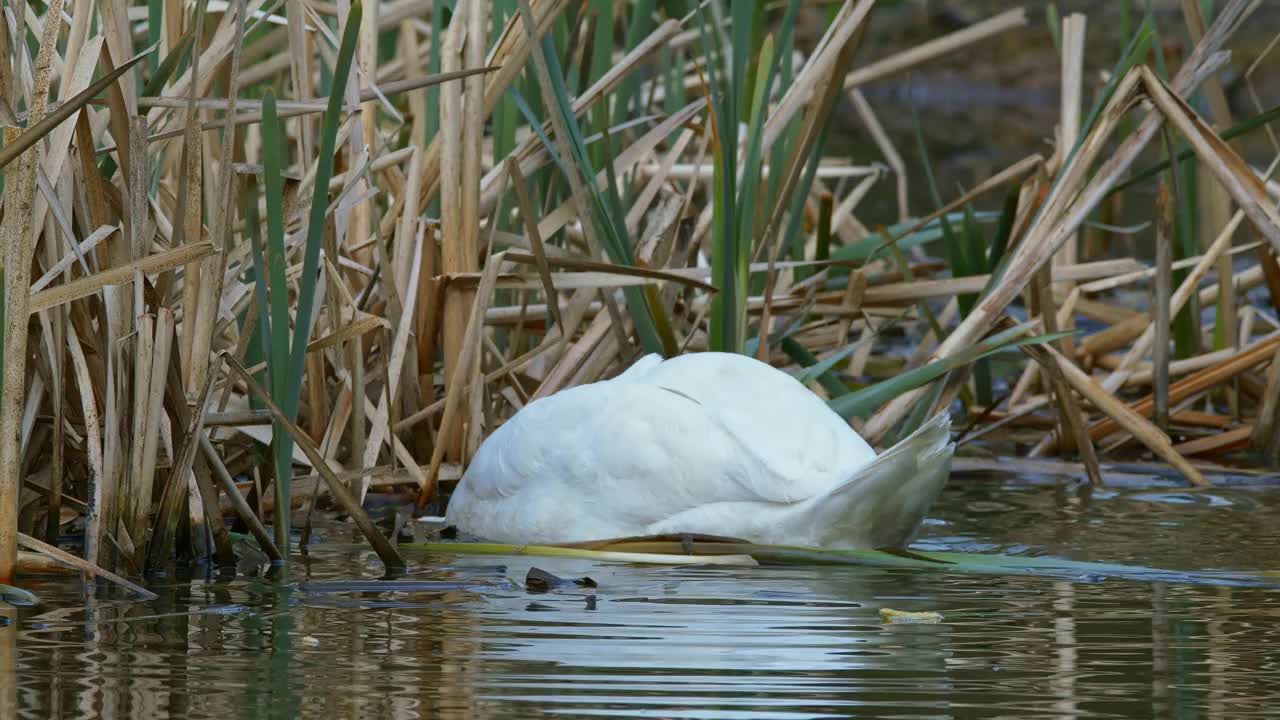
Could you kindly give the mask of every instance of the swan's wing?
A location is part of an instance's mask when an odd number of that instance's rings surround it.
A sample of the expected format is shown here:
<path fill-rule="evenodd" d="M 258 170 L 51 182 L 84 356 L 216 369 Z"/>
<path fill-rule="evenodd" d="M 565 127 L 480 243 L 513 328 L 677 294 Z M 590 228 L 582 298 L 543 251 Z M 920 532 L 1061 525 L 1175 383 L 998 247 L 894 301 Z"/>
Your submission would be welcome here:
<path fill-rule="evenodd" d="M 657 520 L 712 501 L 756 499 L 757 493 L 740 479 L 751 476 L 750 459 L 702 405 L 681 393 L 633 383 L 599 383 L 563 391 L 530 404 L 496 431 L 481 446 L 449 503 L 448 520 L 467 532 L 498 541 L 565 541 L 633 534 Z"/>
<path fill-rule="evenodd" d="M 866 548 L 899 547 L 908 543 L 947 479 L 953 447 L 949 438 L 949 419 L 944 412 L 878 458 L 855 477 L 826 493 L 798 503 L 775 503 L 759 501 L 728 501 L 702 505 L 660 520 L 646 528 L 644 534 L 703 532 L 739 537 L 756 543 L 837 548 Z"/>
<path fill-rule="evenodd" d="M 627 374 L 630 382 L 647 383 L 687 395 L 701 403 L 754 460 L 758 468 L 757 499 L 776 501 L 796 501 L 821 493 L 852 476 L 876 457 L 873 449 L 820 398 L 787 373 L 740 354 L 704 352 L 680 356 L 655 365 L 649 364 L 635 375 Z"/>

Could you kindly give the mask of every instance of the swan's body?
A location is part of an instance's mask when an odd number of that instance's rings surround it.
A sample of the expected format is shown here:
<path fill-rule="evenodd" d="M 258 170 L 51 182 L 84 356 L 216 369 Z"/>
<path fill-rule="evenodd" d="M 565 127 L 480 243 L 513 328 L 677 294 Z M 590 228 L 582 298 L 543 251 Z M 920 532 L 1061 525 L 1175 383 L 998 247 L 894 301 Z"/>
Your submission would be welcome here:
<path fill-rule="evenodd" d="M 462 532 L 502 543 L 560 543 L 668 533 L 698 533 L 731 536 L 761 543 L 847 548 L 896 547 L 908 541 L 948 477 L 952 449 L 946 412 L 880 456 L 823 401 L 787 373 L 736 353 L 698 353 L 665 360 L 649 355 L 612 380 L 571 388 L 529 404 L 483 442 L 449 503 L 447 518 Z"/>

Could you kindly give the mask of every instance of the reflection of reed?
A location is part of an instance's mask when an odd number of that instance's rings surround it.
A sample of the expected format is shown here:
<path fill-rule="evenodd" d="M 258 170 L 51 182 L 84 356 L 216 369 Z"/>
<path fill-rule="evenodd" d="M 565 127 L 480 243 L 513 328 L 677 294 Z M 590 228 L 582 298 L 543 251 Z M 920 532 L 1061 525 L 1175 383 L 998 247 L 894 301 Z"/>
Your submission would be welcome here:
<path fill-rule="evenodd" d="M 1053 586 L 1054 597 L 1053 608 L 1055 612 L 1054 625 L 1055 653 L 1052 683 L 1056 700 L 1053 707 L 1063 716 L 1074 716 L 1077 711 L 1076 693 L 1077 659 L 1077 644 L 1075 615 L 1075 586 L 1068 582 L 1055 582 Z"/>
<path fill-rule="evenodd" d="M 1169 717 L 1172 712 L 1172 694 L 1169 688 L 1174 679 L 1170 669 L 1170 658 L 1169 647 L 1170 641 L 1169 624 L 1168 587 L 1161 582 L 1152 586 L 1151 605 L 1152 612 L 1151 623 L 1152 649 L 1151 668 L 1152 715 L 1160 717 Z"/>
<path fill-rule="evenodd" d="M 19 621 L 16 609 L 6 603 L 0 602 L 0 718 L 17 718 L 18 677 L 16 670 L 16 662 L 17 644 L 16 640 L 17 626 Z"/>
<path fill-rule="evenodd" d="M 1211 617 L 1203 624 L 1205 629 L 1208 690 L 1206 701 L 1206 716 L 1212 720 L 1226 720 L 1239 717 L 1240 706 L 1232 702 L 1231 691 L 1228 681 L 1234 669 L 1235 642 L 1225 627 L 1232 614 L 1232 589 L 1228 587 L 1217 588 L 1203 609 Z"/>

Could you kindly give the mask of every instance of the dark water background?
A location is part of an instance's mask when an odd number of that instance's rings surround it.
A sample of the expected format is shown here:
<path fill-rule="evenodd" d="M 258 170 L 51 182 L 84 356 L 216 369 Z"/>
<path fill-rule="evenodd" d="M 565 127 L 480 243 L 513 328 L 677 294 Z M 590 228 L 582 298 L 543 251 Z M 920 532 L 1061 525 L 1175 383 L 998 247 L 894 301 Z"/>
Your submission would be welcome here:
<path fill-rule="evenodd" d="M 877 15 L 855 61 L 860 64 L 874 61 L 1016 7 L 1025 7 L 1029 23 L 862 89 L 906 166 L 911 215 L 922 216 L 936 209 L 924 173 L 926 162 L 915 139 L 917 121 L 944 203 L 1033 152 L 1048 158 L 1053 152 L 1054 127 L 1059 123 L 1061 62 L 1046 23 L 1048 2 L 1012 2 L 1008 0 L 921 0 Z M 1280 2 L 1265 0 L 1227 45 L 1233 57 L 1220 76 L 1236 123 L 1280 104 L 1280 47 L 1266 52 L 1280 26 Z M 1105 82 L 1102 73 L 1113 69 L 1129 39 L 1121 34 L 1123 4 L 1131 5 L 1131 28 L 1139 24 L 1147 0 L 1060 0 L 1054 4 L 1061 18 L 1075 11 L 1087 16 L 1083 107 L 1086 113 Z M 856 166 L 885 161 L 848 100 L 840 106 L 828 149 Z M 1178 57 L 1191 51 L 1179 0 L 1155 0 L 1154 17 L 1170 63 L 1177 68 Z M 892 176 L 872 189 L 855 213 L 866 226 L 895 223 L 898 215 Z M 1258 130 L 1234 142 L 1237 149 L 1254 165 L 1264 169 L 1278 151 L 1264 132 Z M 1128 194 L 1123 211 L 1123 223 L 1149 221 L 1154 203 L 1153 183 Z M 809 8 L 808 34 L 817 37 L 824 29 L 816 8 Z M 981 209 L 999 209 L 1003 194 L 996 192 L 976 202 Z M 1160 147 L 1151 147 L 1136 167 L 1144 167 L 1163 158 Z M 1208 4 L 1221 8 L 1223 0 Z M 1208 113 L 1202 102 L 1196 109 Z"/>

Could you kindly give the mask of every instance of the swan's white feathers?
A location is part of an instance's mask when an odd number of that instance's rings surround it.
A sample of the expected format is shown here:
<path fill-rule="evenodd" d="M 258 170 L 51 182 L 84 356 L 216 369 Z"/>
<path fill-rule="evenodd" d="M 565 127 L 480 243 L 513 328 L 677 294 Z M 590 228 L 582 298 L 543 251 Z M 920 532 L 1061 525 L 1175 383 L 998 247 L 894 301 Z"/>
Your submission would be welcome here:
<path fill-rule="evenodd" d="M 671 532 L 699 532 L 742 537 L 760 542 L 840 547 L 891 545 L 903 542 L 916 527 L 945 480 L 951 453 L 948 418 L 943 414 L 880 457 L 820 399 L 787 374 L 739 354 L 701 353 L 667 360 L 648 355 L 613 380 L 565 390 L 526 406 L 485 440 L 451 499 L 447 518 L 462 531 L 499 542 L 552 543 Z"/>

